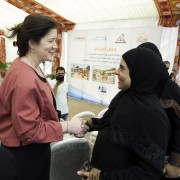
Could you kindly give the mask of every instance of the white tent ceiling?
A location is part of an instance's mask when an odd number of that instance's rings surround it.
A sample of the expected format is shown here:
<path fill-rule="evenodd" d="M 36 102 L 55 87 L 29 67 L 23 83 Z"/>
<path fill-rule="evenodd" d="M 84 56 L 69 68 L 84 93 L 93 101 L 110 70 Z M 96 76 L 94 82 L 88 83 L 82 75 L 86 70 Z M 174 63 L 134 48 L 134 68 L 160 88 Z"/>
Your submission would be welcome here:
<path fill-rule="evenodd" d="M 76 23 L 84 23 L 91 22 L 106 21 L 126 19 L 139 18 L 158 17 L 157 9 L 153 0 L 35 0 L 44 6 L 60 15 L 69 20 Z M 12 25 L 21 22 L 27 14 L 27 13 L 13 6 L 4 0 L 0 0 L 0 27 Z"/>
<path fill-rule="evenodd" d="M 0 1 L 0 28 L 1 28 L 5 29 L 4 28 L 11 25 L 11 26 L 20 22 L 24 19 L 24 17 L 28 15 L 29 14 L 23 11 L 18 8 L 17 8 L 9 3 L 5 2 L 7 1 L 1 0 Z"/>
<path fill-rule="evenodd" d="M 35 0 L 40 3 L 69 20 L 76 23 L 83 23 L 87 22 L 104 21 L 111 20 L 124 19 L 153 17 L 157 17 L 158 15 L 157 9 L 153 0 Z"/>

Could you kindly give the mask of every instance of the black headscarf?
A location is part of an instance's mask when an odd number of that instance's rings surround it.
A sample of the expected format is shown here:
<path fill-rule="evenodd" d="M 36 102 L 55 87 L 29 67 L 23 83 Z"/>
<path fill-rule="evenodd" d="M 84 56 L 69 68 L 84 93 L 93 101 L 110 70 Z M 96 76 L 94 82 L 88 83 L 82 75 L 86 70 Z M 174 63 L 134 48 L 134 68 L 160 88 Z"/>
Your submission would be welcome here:
<path fill-rule="evenodd" d="M 161 97 L 161 105 L 162 105 L 164 109 L 172 108 L 174 111 L 177 117 L 180 118 L 180 88 L 175 82 L 170 79 L 169 78 L 168 82 L 165 87 Z"/>
<path fill-rule="evenodd" d="M 158 55 L 161 59 L 162 61 L 162 56 L 157 46 L 154 44 L 150 42 L 146 42 L 141 44 L 137 47 L 143 47 L 148 49 L 151 50 Z"/>
<path fill-rule="evenodd" d="M 111 113 L 110 124 L 110 141 L 118 145 L 124 146 L 132 150 L 142 158 L 154 166 L 157 170 L 162 172 L 164 165 L 164 161 L 167 147 L 169 140 L 170 132 L 170 128 L 168 118 L 160 104 L 159 97 L 169 77 L 168 73 L 164 64 L 157 55 L 148 49 L 139 47 L 128 51 L 122 56 L 128 67 L 130 71 L 131 85 L 129 89 L 125 91 L 121 91 L 116 97 L 114 108 Z"/>
<path fill-rule="evenodd" d="M 180 119 L 180 88 L 175 82 L 170 79 L 169 79 L 165 87 L 161 96 L 161 105 L 162 103 L 163 108 L 167 109 L 168 108 L 173 108 L 174 111 L 178 118 L 179 117 Z M 138 47 L 142 47 L 147 48 L 157 54 L 161 59 L 162 61 L 162 57 L 160 52 L 156 45 L 150 42 L 145 42 L 138 46 Z"/>

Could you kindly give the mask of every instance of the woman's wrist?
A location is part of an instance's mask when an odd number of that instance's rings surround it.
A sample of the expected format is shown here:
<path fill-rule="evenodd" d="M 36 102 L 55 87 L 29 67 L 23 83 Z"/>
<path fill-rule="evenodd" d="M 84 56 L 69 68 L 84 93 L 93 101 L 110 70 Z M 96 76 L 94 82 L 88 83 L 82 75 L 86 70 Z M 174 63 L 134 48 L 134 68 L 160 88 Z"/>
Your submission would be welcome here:
<path fill-rule="evenodd" d="M 60 122 L 62 127 L 63 133 L 67 133 L 68 131 L 68 121 L 62 121 L 64 122 Z"/>
<path fill-rule="evenodd" d="M 87 126 L 89 126 L 90 130 L 93 126 L 92 119 L 90 118 L 85 120 L 87 120 Z"/>

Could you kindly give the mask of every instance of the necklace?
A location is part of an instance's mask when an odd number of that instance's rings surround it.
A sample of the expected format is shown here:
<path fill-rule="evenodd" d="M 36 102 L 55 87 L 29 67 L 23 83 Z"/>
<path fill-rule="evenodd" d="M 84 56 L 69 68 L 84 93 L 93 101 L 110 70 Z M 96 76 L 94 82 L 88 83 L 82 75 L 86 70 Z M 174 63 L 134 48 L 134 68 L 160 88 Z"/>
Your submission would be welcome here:
<path fill-rule="evenodd" d="M 42 77 L 45 77 L 40 68 L 38 64 L 38 67 L 34 66 L 34 65 L 31 61 L 27 56 L 24 56 L 23 61 L 24 62 L 28 65 L 33 69 L 35 69 L 33 70 L 37 72 L 36 73 Z"/>

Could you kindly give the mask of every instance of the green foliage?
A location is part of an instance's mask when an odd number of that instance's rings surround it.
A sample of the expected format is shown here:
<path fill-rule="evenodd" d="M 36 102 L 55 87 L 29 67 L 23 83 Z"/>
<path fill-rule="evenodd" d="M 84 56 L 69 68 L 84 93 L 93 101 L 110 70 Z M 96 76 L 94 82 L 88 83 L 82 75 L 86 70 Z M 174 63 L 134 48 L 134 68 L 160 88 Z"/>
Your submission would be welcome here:
<path fill-rule="evenodd" d="M 48 74 L 47 73 L 46 78 L 50 78 L 51 80 L 55 79 L 55 74 Z"/>
<path fill-rule="evenodd" d="M 11 64 L 11 62 L 1 62 L 0 60 L 0 70 L 1 76 L 5 76 L 5 75 L 9 68 Z"/>
<path fill-rule="evenodd" d="M 6 70 L 7 66 L 7 64 L 3 62 L 0 61 L 0 69 L 2 70 Z"/>

